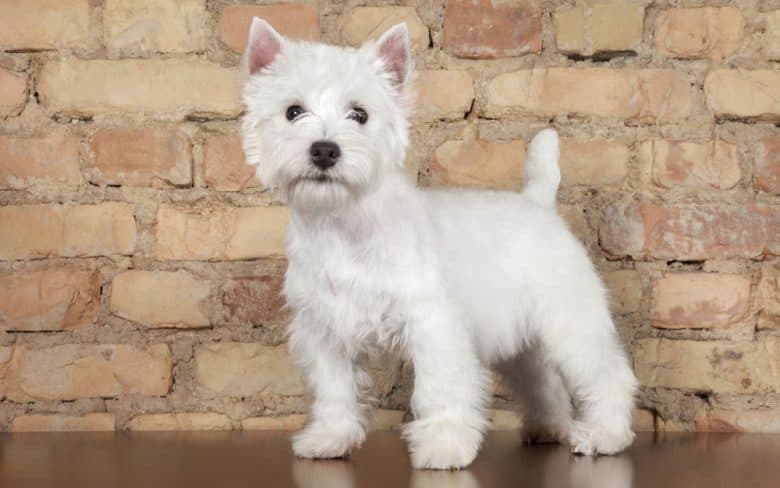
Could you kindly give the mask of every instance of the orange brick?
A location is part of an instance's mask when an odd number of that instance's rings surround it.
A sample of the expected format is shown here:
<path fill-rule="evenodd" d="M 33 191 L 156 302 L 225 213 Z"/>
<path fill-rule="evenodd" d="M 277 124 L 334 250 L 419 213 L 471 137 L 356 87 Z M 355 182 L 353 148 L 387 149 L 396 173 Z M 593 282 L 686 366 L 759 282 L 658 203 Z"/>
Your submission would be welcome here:
<path fill-rule="evenodd" d="M 424 120 L 462 120 L 471 109 L 475 97 L 473 80 L 470 74 L 464 70 L 423 70 L 418 73 L 418 96 L 416 116 Z"/>
<path fill-rule="evenodd" d="M 57 185 L 67 187 L 78 187 L 82 182 L 79 164 L 79 141 L 77 137 L 59 134 L 50 136 L 44 139 L 16 138 L 0 136 L 0 189 L 24 189 L 32 186 L 45 185 Z"/>
<path fill-rule="evenodd" d="M 731 411 L 720 409 L 709 410 L 698 413 L 695 419 L 696 430 L 710 432 L 744 432 L 767 433 L 775 434 L 780 433 L 780 412 L 776 409 L 757 410 Z"/>
<path fill-rule="evenodd" d="M 525 144 L 521 141 L 517 141 L 501 143 L 491 143 L 477 140 L 447 141 L 437 148 L 430 166 L 431 175 L 434 181 L 447 185 L 505 189 L 521 189 L 523 175 L 522 171 L 525 154 Z"/>
<path fill-rule="evenodd" d="M 745 20 L 739 9 L 734 7 L 705 7 L 703 8 L 675 8 L 661 11 L 657 17 L 655 34 L 657 50 L 668 57 L 683 58 L 708 58 L 719 59 L 730 55 L 738 50 L 743 39 L 745 27 Z"/>
<path fill-rule="evenodd" d="M 0 50 L 43 50 L 81 47 L 85 45 L 89 39 L 90 4 L 89 0 L 26 0 L 22 1 L 0 1 Z"/>
<path fill-rule="evenodd" d="M 560 160 L 562 185 L 586 185 L 591 186 L 615 184 L 621 183 L 627 177 L 627 166 L 630 155 L 629 148 L 624 144 L 617 141 L 598 138 L 582 141 L 571 138 L 562 138 Z"/>
<path fill-rule="evenodd" d="M 248 431 L 297 431 L 303 428 L 306 422 L 307 416 L 303 414 L 293 414 L 295 415 L 279 416 L 272 417 L 270 416 L 249 418 L 242 420 L 242 429 Z"/>
<path fill-rule="evenodd" d="M 762 271 L 761 279 L 757 289 L 756 305 L 759 309 L 758 324 L 758 329 L 780 329 L 780 267 L 767 265 Z"/>
<path fill-rule="evenodd" d="M 780 195 L 780 136 L 770 136 L 760 140 L 756 147 L 755 156 L 755 170 L 753 183 L 756 190 L 776 195 Z"/>
<path fill-rule="evenodd" d="M 26 102 L 27 93 L 26 80 L 24 76 L 15 74 L 0 68 L 0 116 L 13 116 L 20 113 Z"/>
<path fill-rule="evenodd" d="M 605 284 L 609 291 L 610 302 L 614 311 L 623 314 L 637 312 L 640 310 L 640 305 L 642 297 L 642 286 L 639 274 L 633 270 L 617 270 L 619 271 L 605 272 L 602 276 Z"/>
<path fill-rule="evenodd" d="M 73 416 L 57 414 L 40 414 L 22 415 L 15 418 L 12 422 L 9 430 L 12 432 L 86 432 L 109 431 L 115 430 L 116 419 L 114 414 L 106 413 L 91 413 L 81 416 Z"/>
<path fill-rule="evenodd" d="M 350 11 L 341 29 L 341 38 L 344 43 L 354 46 L 358 46 L 369 40 L 378 38 L 392 26 L 402 22 L 406 23 L 409 33 L 411 47 L 414 52 L 421 52 L 429 46 L 429 30 L 422 22 L 413 7 L 397 6 L 390 7 L 357 7 Z"/>
<path fill-rule="evenodd" d="M 185 412 L 183 413 L 170 413 L 141 415 L 134 418 L 130 421 L 129 428 L 133 431 L 217 431 L 232 430 L 232 425 L 229 417 L 223 414 L 208 412 Z"/>
<path fill-rule="evenodd" d="M 780 9 L 765 13 L 765 30 L 762 48 L 763 54 L 766 59 L 774 61 L 780 60 Z"/>
<path fill-rule="evenodd" d="M 235 135 L 214 135 L 207 138 L 204 145 L 204 169 L 206 186 L 221 191 L 241 191 L 245 189 L 263 186 L 256 174 L 256 167 L 247 164 L 239 136 Z"/>
<path fill-rule="evenodd" d="M 284 262 L 280 262 L 254 274 L 237 276 L 224 284 L 219 293 L 221 309 L 221 322 L 232 324 L 258 326 L 262 325 L 267 326 L 278 323 L 285 323 L 289 317 L 289 312 L 285 306 L 286 302 L 282 293 L 285 267 Z"/>
<path fill-rule="evenodd" d="M 707 106 L 715 115 L 723 118 L 771 120 L 780 120 L 780 72 L 772 70 L 717 69 L 710 72 L 706 77 L 704 87 Z"/>
<path fill-rule="evenodd" d="M 717 328 L 726 327 L 744 320 L 748 313 L 750 289 L 750 280 L 744 276 L 715 273 L 671 273 L 656 281 L 653 286 L 651 306 L 651 314 L 654 327 L 669 329 L 694 328 Z"/>
<path fill-rule="evenodd" d="M 650 171 L 652 180 L 655 185 L 665 189 L 679 187 L 728 189 L 737 185 L 741 178 L 740 161 L 736 145 L 719 140 L 707 142 L 696 142 L 677 140 L 657 140 L 645 141 L 641 146 L 641 154 L 646 169 Z"/>
<path fill-rule="evenodd" d="M 620 51 L 636 51 L 642 43 L 644 19 L 644 7 L 639 3 L 628 1 L 604 1 L 596 3 L 573 6 L 564 6 L 557 9 L 554 14 L 556 41 L 558 50 L 566 54 L 575 54 L 589 56 L 593 54 Z"/>
<path fill-rule="evenodd" d="M 220 39 L 230 48 L 237 51 L 243 51 L 246 45 L 250 26 L 253 17 L 257 16 L 267 21 L 282 35 L 288 38 L 297 40 L 320 41 L 320 30 L 317 12 L 315 6 L 300 4 L 276 4 L 274 5 L 237 5 L 224 8 L 220 23 Z"/>

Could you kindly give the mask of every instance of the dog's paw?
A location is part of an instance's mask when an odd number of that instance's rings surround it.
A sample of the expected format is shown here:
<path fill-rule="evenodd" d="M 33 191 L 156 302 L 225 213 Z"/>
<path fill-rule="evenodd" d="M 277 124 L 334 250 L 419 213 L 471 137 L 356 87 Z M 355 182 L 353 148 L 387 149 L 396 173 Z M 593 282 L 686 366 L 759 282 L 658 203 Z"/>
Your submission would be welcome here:
<path fill-rule="evenodd" d="M 482 436 L 481 431 L 466 426 L 462 423 L 449 420 L 436 420 L 426 419 L 412 422 L 406 427 L 405 436 L 409 443 L 412 464 L 415 469 L 435 469 L 439 470 L 458 469 L 468 466 L 475 458 L 480 448 Z"/>
<path fill-rule="evenodd" d="M 593 425 L 585 423 L 577 423 L 572 429 L 569 435 L 569 444 L 573 453 L 587 455 L 611 455 L 619 453 L 632 444 L 635 435 L 629 428 L 610 428 L 609 426 L 597 425 Z"/>
<path fill-rule="evenodd" d="M 361 426 L 335 428 L 326 426 L 321 423 L 312 423 L 293 437 L 293 451 L 297 457 L 312 459 L 328 459 L 345 457 L 361 445 L 365 438 L 365 432 Z"/>

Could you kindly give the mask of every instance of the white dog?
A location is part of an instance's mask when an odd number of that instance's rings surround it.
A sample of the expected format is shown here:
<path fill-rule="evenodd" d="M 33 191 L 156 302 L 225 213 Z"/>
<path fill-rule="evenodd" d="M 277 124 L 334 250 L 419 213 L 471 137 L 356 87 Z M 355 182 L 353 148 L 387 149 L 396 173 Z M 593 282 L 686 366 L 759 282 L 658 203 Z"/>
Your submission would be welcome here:
<path fill-rule="evenodd" d="M 553 207 L 559 180 L 557 135 L 551 128 L 536 135 L 528 150 L 524 193 L 459 190 L 419 190 L 402 169 L 408 142 L 411 64 L 407 27 L 402 23 L 390 29 L 379 39 L 356 49 L 286 40 L 262 19 L 253 19 L 245 59 L 249 74 L 244 91 L 243 143 L 248 162 L 257 166 L 259 176 L 291 209 L 287 251 L 286 298 L 295 315 L 289 329 L 289 349 L 302 367 L 314 397 L 308 426 L 294 438 L 294 453 L 308 459 L 346 456 L 366 438 L 366 377 L 356 359 L 376 346 L 395 349 L 413 362 L 416 377 L 411 405 L 415 419 L 404 428 L 415 468 L 463 468 L 474 460 L 489 422 L 485 416 L 490 384 L 487 367 L 494 364 L 516 390 L 524 409 L 526 434 L 567 442 L 575 453 L 613 454 L 627 447 L 634 439 L 630 427 L 635 380 L 609 314 L 605 291 L 582 245 L 574 238 Z"/>

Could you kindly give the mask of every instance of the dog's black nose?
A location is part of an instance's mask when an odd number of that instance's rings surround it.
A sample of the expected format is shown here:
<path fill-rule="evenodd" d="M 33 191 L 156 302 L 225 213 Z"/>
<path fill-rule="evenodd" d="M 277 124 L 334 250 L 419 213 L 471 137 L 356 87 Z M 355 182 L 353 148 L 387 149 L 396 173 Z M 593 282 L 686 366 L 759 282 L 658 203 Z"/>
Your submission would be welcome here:
<path fill-rule="evenodd" d="M 323 170 L 326 170 L 334 165 L 340 156 L 340 149 L 338 145 L 329 141 L 317 141 L 312 144 L 310 148 L 310 154 L 312 163 L 316 166 Z"/>

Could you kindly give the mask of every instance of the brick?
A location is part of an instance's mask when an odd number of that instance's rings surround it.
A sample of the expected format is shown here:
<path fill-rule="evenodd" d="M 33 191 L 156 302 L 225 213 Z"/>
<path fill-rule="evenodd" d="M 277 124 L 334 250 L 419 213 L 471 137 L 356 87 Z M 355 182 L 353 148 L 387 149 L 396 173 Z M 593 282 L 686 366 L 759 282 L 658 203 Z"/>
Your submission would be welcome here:
<path fill-rule="evenodd" d="M 320 31 L 318 15 L 315 7 L 311 5 L 297 4 L 277 4 L 273 5 L 236 5 L 225 8 L 220 21 L 220 40 L 231 49 L 242 52 L 246 46 L 252 18 L 256 16 L 261 18 L 268 22 L 282 35 L 290 39 L 316 42 L 320 40 Z"/>
<path fill-rule="evenodd" d="M 97 131 L 92 140 L 90 146 L 94 156 L 94 163 L 98 174 L 91 180 L 95 183 L 100 184 L 130 186 L 153 186 L 168 185 L 187 186 L 192 184 L 192 164 L 191 145 L 186 135 L 175 129 L 157 127 L 153 128 L 107 128 Z"/>
<path fill-rule="evenodd" d="M 256 168 L 246 163 L 244 154 L 240 139 L 237 135 L 215 135 L 207 138 L 204 144 L 204 176 L 206 186 L 221 191 L 241 191 L 245 189 L 259 187 L 263 185 L 256 175 Z"/>
<path fill-rule="evenodd" d="M 219 293 L 221 309 L 221 322 L 232 324 L 236 324 L 256 326 L 263 325 L 265 326 L 287 322 L 290 316 L 289 311 L 285 309 L 285 300 L 282 294 L 284 279 L 284 266 L 279 266 L 263 272 L 246 276 L 237 276 L 225 283 Z"/>
<path fill-rule="evenodd" d="M 443 48 L 458 57 L 477 59 L 489 59 L 518 56 L 525 54 L 541 52 L 542 43 L 542 13 L 539 3 L 535 0 L 506 0 L 499 2 L 488 0 L 446 0 L 444 12 L 443 41 Z"/>
<path fill-rule="evenodd" d="M 748 278 L 738 275 L 711 273 L 674 273 L 666 275 L 654 282 L 651 303 L 651 315 L 654 327 L 669 329 L 694 328 L 721 328 L 740 322 L 746 318 L 749 306 L 750 282 Z"/>
<path fill-rule="evenodd" d="M 92 413 L 81 416 L 73 416 L 57 414 L 40 414 L 22 415 L 15 418 L 12 422 L 9 430 L 12 432 L 83 432 L 114 431 L 116 422 L 114 414 L 106 413 Z"/>
<path fill-rule="evenodd" d="M 632 413 L 632 423 L 631 427 L 634 432 L 654 432 L 655 428 L 655 416 L 653 412 L 643 409 L 635 408 Z"/>
<path fill-rule="evenodd" d="M 597 186 L 602 185 L 621 184 L 627 176 L 627 167 L 630 156 L 630 149 L 621 142 L 599 138 L 583 141 L 572 138 L 562 138 L 560 159 L 561 179 L 564 186 L 578 185 Z"/>
<path fill-rule="evenodd" d="M 122 55 L 134 55 L 156 53 L 184 53 L 202 51 L 205 47 L 206 4 L 201 0 L 177 0 L 171 1 L 145 0 L 106 0 L 103 12 L 103 31 L 105 44 L 110 53 Z"/>
<path fill-rule="evenodd" d="M 770 136 L 760 140 L 756 146 L 755 155 L 755 169 L 753 183 L 756 190 L 776 195 L 780 195 L 780 136 Z"/>
<path fill-rule="evenodd" d="M 491 423 L 490 430 L 495 431 L 518 431 L 522 426 L 522 416 L 513 410 L 500 410 L 494 409 L 490 411 L 490 419 Z"/>
<path fill-rule="evenodd" d="M 209 303 L 208 302 L 211 286 L 208 281 L 197 279 L 189 273 L 181 270 L 175 272 L 131 270 L 117 275 L 113 280 L 111 302 L 110 306 L 111 312 L 123 318 L 152 327 L 184 328 L 205 327 L 210 325 L 208 314 Z"/>
<path fill-rule="evenodd" d="M 156 257 L 162 260 L 233 260 L 283 256 L 285 252 L 286 226 L 289 219 L 289 212 L 286 207 L 212 208 L 197 210 L 184 210 L 169 206 L 161 206 L 158 212 L 156 231 Z"/>
<path fill-rule="evenodd" d="M 446 141 L 435 150 L 434 158 L 430 165 L 431 175 L 434 181 L 447 185 L 518 190 L 522 185 L 523 175 L 522 171 L 525 154 L 525 144 L 521 141 L 494 143 L 476 140 Z"/>
<path fill-rule="evenodd" d="M 591 240 L 590 235 L 590 229 L 584 215 L 584 211 L 581 205 L 559 205 L 558 210 L 560 215 L 566 223 L 571 232 L 583 243 L 587 243 Z"/>
<path fill-rule="evenodd" d="M 23 1 L 5 1 L 0 3 L 0 50 L 18 50 L 23 51 L 48 50 L 81 47 L 87 43 L 89 36 L 90 4 L 89 0 L 27 0 Z"/>
<path fill-rule="evenodd" d="M 734 7 L 706 7 L 702 8 L 674 8 L 661 11 L 657 17 L 655 33 L 656 45 L 659 52 L 668 57 L 697 59 L 704 58 L 720 59 L 734 53 L 738 50 L 744 37 L 745 25 L 745 20 L 739 9 Z"/>
<path fill-rule="evenodd" d="M 4 233 L 0 238 L 0 260 L 42 258 L 52 256 L 74 257 L 89 256 L 129 255 L 134 252 L 136 239 L 136 226 L 133 214 L 133 206 L 125 203 L 108 202 L 92 205 L 29 205 L 0 207 L 0 228 L 16 230 L 12 233 Z"/>
<path fill-rule="evenodd" d="M 743 118 L 775 121 L 780 120 L 780 72 L 769 70 L 716 69 L 709 72 L 705 80 L 704 88 L 707 107 L 717 116 L 730 119 L 739 119 Z"/>
<path fill-rule="evenodd" d="M 0 189 L 10 189 L 19 190 L 28 188 L 32 186 L 44 186 L 55 185 L 72 188 L 81 185 L 82 179 L 79 164 L 79 141 L 77 137 L 61 134 L 56 134 L 43 139 L 19 138 L 0 136 Z"/>
<path fill-rule="evenodd" d="M 14 402 L 25 402 L 49 400 L 72 400 L 88 398 L 115 397 L 131 394 L 162 396 L 169 392 L 172 379 L 172 363 L 170 350 L 167 345 L 159 344 L 142 349 L 127 345 L 66 344 L 42 349 L 29 349 L 25 346 L 16 346 L 6 376 L 6 397 Z"/>
<path fill-rule="evenodd" d="M 776 267 L 766 267 L 762 272 L 761 278 L 757 290 L 756 304 L 759 309 L 758 324 L 758 329 L 780 329 L 780 268 Z"/>
<path fill-rule="evenodd" d="M 486 115 L 493 117 L 514 113 L 542 115 L 548 117 L 558 114 L 576 114 L 623 119 L 643 123 L 679 120 L 690 116 L 692 112 L 694 92 L 685 74 L 666 69 L 621 70 L 606 68 L 535 68 L 516 71 L 499 75 L 489 82 L 486 89 L 487 100 Z"/>
<path fill-rule="evenodd" d="M 603 273 L 603 279 L 606 286 L 609 291 L 610 302 L 614 311 L 618 313 L 623 314 L 639 312 L 642 295 L 642 286 L 639 274 L 633 270 L 619 270 L 617 271 L 607 272 Z"/>
<path fill-rule="evenodd" d="M 763 54 L 766 59 L 774 61 L 780 60 L 780 9 L 767 13 L 765 17 L 765 32 L 762 47 Z"/>
<path fill-rule="evenodd" d="M 610 52 L 631 51 L 636 52 L 642 42 L 644 21 L 644 7 L 639 3 L 623 1 L 608 1 L 588 5 L 559 7 L 554 14 L 555 31 L 557 48 L 561 53 L 589 56 L 596 54 Z"/>
<path fill-rule="evenodd" d="M 14 348 L 10 346 L 0 346 L 0 400 L 5 399 L 6 390 L 6 386 L 8 382 L 8 370 L 10 366 Z"/>
<path fill-rule="evenodd" d="M 757 410 L 731 411 L 719 409 L 715 409 L 710 411 L 703 411 L 697 414 L 695 420 L 696 431 L 717 432 L 742 432 L 765 433 L 775 434 L 780 433 L 780 411 L 776 410 Z"/>
<path fill-rule="evenodd" d="M 304 394 L 304 385 L 300 373 L 288 354 L 286 346 L 271 347 L 255 343 L 237 343 L 233 342 L 198 346 L 195 351 L 196 371 L 196 379 L 199 384 L 220 397 L 241 397 L 258 394 L 267 394 L 283 396 L 295 396 Z"/>
<path fill-rule="evenodd" d="M 11 331 L 44 331 L 73 329 L 91 324 L 100 307 L 100 277 L 97 271 L 64 270 L 47 270 L 38 272 L 16 273 L 0 278 L 0 330 Z"/>
<path fill-rule="evenodd" d="M 768 338 L 759 342 L 719 342 L 650 338 L 636 341 L 634 352 L 634 365 L 637 376 L 641 385 L 648 388 L 661 387 L 693 391 L 743 394 L 748 393 L 777 393 L 780 389 L 780 341 L 776 338 Z"/>
<path fill-rule="evenodd" d="M 118 112 L 141 113 L 145 112 L 164 113 L 179 117 L 209 115 L 224 117 L 235 117 L 242 111 L 235 79 L 235 70 L 204 61 L 180 59 L 84 60 L 67 58 L 46 62 L 40 74 L 38 87 L 45 107 L 52 113 L 70 116 L 87 116 Z"/>
<path fill-rule="evenodd" d="M 418 73 L 418 98 L 416 116 L 424 120 L 461 120 L 471 110 L 475 95 L 472 76 L 466 70 L 425 70 Z"/>
<path fill-rule="evenodd" d="M 14 116 L 19 114 L 22 110 L 26 102 L 27 94 L 26 78 L 22 75 L 15 74 L 0 68 L 0 116 Z"/>
<path fill-rule="evenodd" d="M 188 412 L 186 413 L 174 413 L 152 414 L 140 415 L 132 419 L 129 424 L 130 431 L 217 431 L 232 430 L 232 425 L 230 420 L 226 415 L 222 414 L 207 412 Z"/>
<path fill-rule="evenodd" d="M 371 417 L 370 429 L 376 431 L 400 430 L 403 424 L 403 420 L 407 412 L 401 410 L 381 409 L 375 409 L 372 413 Z"/>
<path fill-rule="evenodd" d="M 719 140 L 704 142 L 692 142 L 680 140 L 667 140 L 655 139 L 642 143 L 640 150 L 644 165 L 650 171 L 653 184 L 658 187 L 666 189 L 678 187 L 728 189 L 732 188 L 738 184 L 741 178 L 740 161 L 736 145 Z"/>
<path fill-rule="evenodd" d="M 631 256 L 637 258 L 650 256 L 658 259 L 701 260 L 713 258 L 743 257 L 756 259 L 766 255 L 778 255 L 780 251 L 780 216 L 774 207 L 757 204 L 741 206 L 712 205 L 708 206 L 694 205 L 675 205 L 663 206 L 649 204 L 610 204 L 603 213 L 599 232 L 601 248 L 611 257 Z"/>
<path fill-rule="evenodd" d="M 414 7 L 394 6 L 390 7 L 357 7 L 349 12 L 341 29 L 341 38 L 343 42 L 353 46 L 358 46 L 369 40 L 377 39 L 392 26 L 399 23 L 405 22 L 409 31 L 411 48 L 415 52 L 420 52 L 428 48 L 430 42 L 428 29 L 419 18 Z"/>
<path fill-rule="evenodd" d="M 303 428 L 306 422 L 307 416 L 303 414 L 293 414 L 293 415 L 270 417 L 272 416 L 247 418 L 241 421 L 243 431 L 297 431 Z"/>

